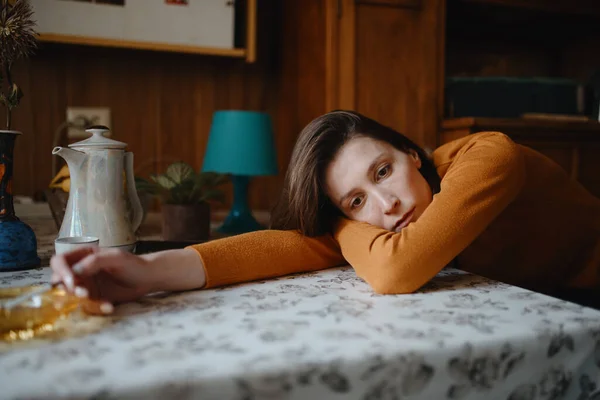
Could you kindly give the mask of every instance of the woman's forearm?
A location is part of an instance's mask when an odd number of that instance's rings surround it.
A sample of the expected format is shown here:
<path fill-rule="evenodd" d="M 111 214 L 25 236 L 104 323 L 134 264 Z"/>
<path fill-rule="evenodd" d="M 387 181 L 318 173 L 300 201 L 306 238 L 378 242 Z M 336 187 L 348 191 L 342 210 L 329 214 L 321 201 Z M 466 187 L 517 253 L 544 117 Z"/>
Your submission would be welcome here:
<path fill-rule="evenodd" d="M 196 251 L 191 249 L 181 249 L 179 250 L 168 250 L 144 255 L 140 256 L 148 261 L 151 285 L 150 286 L 151 292 L 166 291 L 179 291 L 197 289 L 202 288 L 206 282 L 205 270 L 201 259 Z"/>

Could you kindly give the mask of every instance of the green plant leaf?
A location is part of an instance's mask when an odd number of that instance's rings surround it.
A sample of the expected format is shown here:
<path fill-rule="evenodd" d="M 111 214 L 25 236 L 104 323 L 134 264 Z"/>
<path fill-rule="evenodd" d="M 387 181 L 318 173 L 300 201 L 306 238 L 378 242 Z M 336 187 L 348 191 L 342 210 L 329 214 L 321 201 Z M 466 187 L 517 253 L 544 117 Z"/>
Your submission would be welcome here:
<path fill-rule="evenodd" d="M 224 202 L 225 194 L 216 187 L 226 182 L 230 176 L 212 172 L 198 172 L 197 174 L 189 164 L 182 162 L 176 162 L 168 166 L 164 174 L 150 175 L 151 182 L 136 176 L 136 188 L 140 191 L 160 195 L 162 201 L 168 204 L 195 204 L 212 200 Z"/>
<path fill-rule="evenodd" d="M 180 184 L 188 179 L 189 179 L 195 175 L 195 171 L 189 164 L 182 162 L 177 162 L 168 166 L 167 171 L 166 169 L 165 175 L 169 177 L 171 180 L 177 184 Z"/>
<path fill-rule="evenodd" d="M 141 193 L 147 193 L 152 195 L 156 195 L 160 192 L 160 188 L 156 183 L 152 182 L 140 177 L 135 177 L 135 186 L 137 191 Z"/>
<path fill-rule="evenodd" d="M 210 189 L 202 192 L 202 195 L 199 197 L 198 202 L 209 201 L 213 200 L 216 201 L 223 203 L 225 200 L 225 194 L 221 190 L 215 189 Z"/>
<path fill-rule="evenodd" d="M 20 100 L 23 96 L 23 93 L 19 86 L 17 86 L 14 82 L 7 97 L 8 103 L 10 108 L 14 108 L 19 105 L 20 101 Z"/>
<path fill-rule="evenodd" d="M 151 175 L 150 178 L 164 189 L 169 190 L 170 190 L 177 186 L 177 183 L 170 178 L 169 176 L 161 174 L 157 174 L 159 175 Z"/>
<path fill-rule="evenodd" d="M 220 185 L 224 183 L 228 180 L 228 176 L 224 174 L 221 174 L 213 172 L 202 172 L 197 175 L 197 180 L 199 185 L 203 187 L 215 187 Z"/>

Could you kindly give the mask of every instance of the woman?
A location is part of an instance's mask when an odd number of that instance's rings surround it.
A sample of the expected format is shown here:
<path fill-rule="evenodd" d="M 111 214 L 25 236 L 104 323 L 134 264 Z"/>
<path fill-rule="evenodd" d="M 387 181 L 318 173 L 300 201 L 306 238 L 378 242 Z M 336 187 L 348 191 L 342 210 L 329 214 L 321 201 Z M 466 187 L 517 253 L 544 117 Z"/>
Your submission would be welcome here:
<path fill-rule="evenodd" d="M 102 301 L 102 312 L 112 312 L 112 303 L 132 300 L 151 292 L 206 288 L 306 271 L 318 270 L 348 263 L 379 293 L 410 293 L 421 287 L 452 261 L 461 269 L 538 291 L 558 295 L 566 290 L 600 288 L 600 201 L 567 176 L 559 166 L 539 153 L 513 142 L 501 132 L 482 132 L 443 145 L 429 158 L 424 151 L 399 133 L 355 112 L 335 111 L 317 118 L 302 131 L 294 148 L 280 200 L 273 213 L 271 230 L 255 232 L 200 244 L 181 250 L 173 250 L 141 256 L 110 250 L 94 252 L 91 248 L 52 258 L 53 280 L 61 280 L 77 294 Z"/>

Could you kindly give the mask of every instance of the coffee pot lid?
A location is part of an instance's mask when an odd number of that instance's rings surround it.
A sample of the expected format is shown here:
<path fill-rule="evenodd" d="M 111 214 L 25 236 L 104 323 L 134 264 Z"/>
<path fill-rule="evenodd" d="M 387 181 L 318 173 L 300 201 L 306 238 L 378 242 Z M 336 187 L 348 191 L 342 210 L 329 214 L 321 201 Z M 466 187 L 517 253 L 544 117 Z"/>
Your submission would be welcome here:
<path fill-rule="evenodd" d="M 81 149 L 87 148 L 96 149 L 124 149 L 127 145 L 126 143 L 111 139 L 104 136 L 105 133 L 111 131 L 105 126 L 98 125 L 89 127 L 86 131 L 92 134 L 92 136 L 86 139 L 69 145 L 70 148 Z"/>

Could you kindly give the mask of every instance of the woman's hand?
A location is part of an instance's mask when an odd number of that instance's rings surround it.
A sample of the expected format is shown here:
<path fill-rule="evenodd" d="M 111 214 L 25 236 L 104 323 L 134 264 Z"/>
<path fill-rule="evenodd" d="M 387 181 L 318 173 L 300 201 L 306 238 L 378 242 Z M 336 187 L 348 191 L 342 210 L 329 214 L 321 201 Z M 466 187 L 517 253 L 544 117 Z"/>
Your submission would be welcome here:
<path fill-rule="evenodd" d="M 136 255 L 118 250 L 103 250 L 91 247 L 87 247 L 53 257 L 50 263 L 53 272 L 52 277 L 53 282 L 62 281 L 68 291 L 79 297 L 88 298 L 93 301 L 86 304 L 86 311 L 93 313 L 97 311 L 104 313 L 111 313 L 113 309 L 112 304 L 134 300 L 148 293 L 150 289 L 150 280 L 148 276 L 148 261 Z"/>
<path fill-rule="evenodd" d="M 50 264 L 52 269 L 52 282 L 62 281 L 69 292 L 83 298 L 89 298 L 92 302 L 83 302 L 87 312 L 110 314 L 113 309 L 113 304 L 132 301 L 152 292 L 174 290 L 188 290 L 204 286 L 205 276 L 202 262 L 195 250 L 171 250 L 140 256 L 121 250 L 90 248 L 79 249 L 53 257 Z"/>

